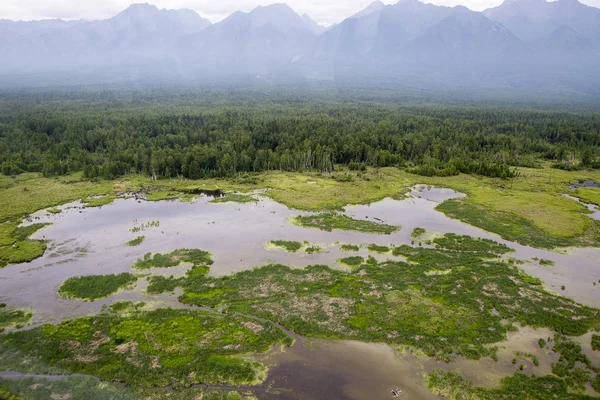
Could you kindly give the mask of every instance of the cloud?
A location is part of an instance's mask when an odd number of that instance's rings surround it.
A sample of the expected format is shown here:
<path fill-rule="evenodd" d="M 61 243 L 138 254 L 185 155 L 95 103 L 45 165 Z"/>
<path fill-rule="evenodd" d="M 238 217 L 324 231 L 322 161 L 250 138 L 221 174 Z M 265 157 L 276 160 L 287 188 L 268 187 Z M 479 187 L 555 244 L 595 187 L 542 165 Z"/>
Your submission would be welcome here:
<path fill-rule="evenodd" d="M 70 19 L 86 19 L 90 20 L 110 18 L 136 1 L 129 0 L 114 0 L 110 1 L 102 0 L 0 0 L 0 18 L 19 20 L 25 20 L 55 18 Z M 210 19 L 214 22 L 221 20 L 237 10 L 247 12 L 260 5 L 268 5 L 279 0 L 139 0 L 138 2 L 146 1 L 159 7 L 172 9 L 187 8 L 193 9 L 201 15 Z M 317 22 L 327 25 L 338 22 L 366 7 L 373 0 L 288 0 L 287 4 L 300 14 L 307 13 Z M 448 6 L 463 5 L 477 11 L 498 5 L 503 0 L 424 0 L 431 3 Z M 583 0 L 585 4 L 600 7 L 600 0 Z M 391 3 L 397 0 L 384 0 L 385 3 Z"/>

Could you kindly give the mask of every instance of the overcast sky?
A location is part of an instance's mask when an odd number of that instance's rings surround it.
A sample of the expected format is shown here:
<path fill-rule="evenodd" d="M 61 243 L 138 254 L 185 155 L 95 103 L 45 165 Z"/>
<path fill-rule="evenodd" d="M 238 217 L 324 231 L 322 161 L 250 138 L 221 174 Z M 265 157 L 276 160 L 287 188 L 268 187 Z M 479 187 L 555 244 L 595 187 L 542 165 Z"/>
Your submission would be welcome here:
<path fill-rule="evenodd" d="M 276 2 L 285 2 L 281 0 L 140 0 L 136 1 L 128 0 L 0 0 L 0 19 L 27 20 L 52 18 L 73 19 L 83 18 L 88 20 L 109 18 L 133 3 L 146 2 L 153 4 L 161 8 L 175 9 L 182 8 L 190 8 L 214 22 L 220 21 L 234 11 L 249 11 L 259 5 L 267 5 Z M 317 22 L 326 25 L 338 22 L 367 6 L 373 0 L 289 0 L 284 1 L 300 14 L 307 13 Z M 426 0 L 426 2 L 449 6 L 461 4 L 478 11 L 500 4 L 503 0 Z M 583 0 L 582 2 L 600 8 L 600 0 Z M 394 3 L 398 0 L 382 0 L 386 3 Z"/>

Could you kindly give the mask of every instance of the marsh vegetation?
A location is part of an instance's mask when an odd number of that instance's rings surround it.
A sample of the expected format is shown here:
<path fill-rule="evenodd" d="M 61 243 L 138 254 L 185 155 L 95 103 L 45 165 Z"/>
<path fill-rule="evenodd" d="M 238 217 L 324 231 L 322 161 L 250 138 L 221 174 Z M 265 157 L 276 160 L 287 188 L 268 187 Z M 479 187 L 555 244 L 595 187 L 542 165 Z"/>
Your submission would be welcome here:
<path fill-rule="evenodd" d="M 318 337 L 351 339 L 409 345 L 420 349 L 432 357 L 449 360 L 458 355 L 473 358 L 495 355 L 492 344 L 503 340 L 514 323 L 547 328 L 570 335 L 580 335 L 600 327 L 600 311 L 547 292 L 515 267 L 498 259 L 496 254 L 479 247 L 477 252 L 459 252 L 451 250 L 417 248 L 404 245 L 393 248 L 393 254 L 405 257 L 407 262 L 389 260 L 382 262 L 357 256 L 339 260 L 352 268 L 350 273 L 317 265 L 298 270 L 280 265 L 271 265 L 220 278 L 198 275 L 181 278 L 155 278 L 166 291 L 180 286 L 184 292 L 179 299 L 183 303 L 206 307 L 218 307 L 275 321 L 300 334 Z M 486 243 L 490 250 L 496 250 L 496 243 Z"/>
<path fill-rule="evenodd" d="M 197 249 L 178 249 L 166 254 L 156 253 L 157 254 L 148 253 L 141 259 L 137 260 L 133 267 L 136 269 L 143 270 L 154 268 L 164 268 L 175 267 L 183 263 L 190 263 L 194 267 L 199 267 L 212 265 L 213 261 L 209 252 Z"/>
<path fill-rule="evenodd" d="M 198 383 L 215 383 L 250 384 L 262 381 L 265 377 L 266 367 L 260 363 L 240 356 L 250 353 L 266 351 L 276 343 L 285 341 L 286 335 L 272 324 L 235 316 L 223 316 L 203 311 L 187 310 L 159 309 L 154 311 L 134 312 L 127 314 L 101 314 L 91 317 L 72 320 L 55 325 L 47 325 L 27 331 L 7 334 L 0 339 L 4 347 L 3 351 L 17 351 L 32 355 L 33 359 L 9 367 L 19 370 L 27 369 L 28 364 L 55 366 L 66 372 L 94 375 L 105 381 L 119 381 L 138 387 L 170 386 L 176 382 L 186 386 Z"/>
<path fill-rule="evenodd" d="M 130 273 L 120 273 L 122 274 L 100 275 L 76 277 L 70 278 L 63 283 L 59 289 L 60 295 L 65 298 L 78 299 L 89 301 L 93 301 L 102 298 L 106 297 L 130 286 L 136 282 L 138 278 Z"/>
<path fill-rule="evenodd" d="M 442 395 L 451 400 L 478 399 L 545 399 L 558 398 L 563 399 L 582 400 L 598 398 L 584 394 L 586 385 L 590 385 L 596 392 L 600 394 L 600 388 L 597 384 L 600 374 L 600 367 L 594 366 L 588 357 L 582 353 L 581 345 L 568 338 L 558 334 L 549 343 L 553 352 L 559 355 L 558 361 L 552 364 L 552 375 L 539 376 L 527 374 L 520 372 L 502 379 L 500 387 L 492 389 L 476 387 L 457 372 L 437 370 L 428 374 L 426 378 L 426 384 L 434 394 Z M 525 357 L 532 358 L 533 363 L 537 366 L 538 362 L 536 357 L 528 354 L 519 354 Z M 543 345 L 547 345 L 545 339 Z"/>
<path fill-rule="evenodd" d="M 19 226 L 8 222 L 0 225 L 0 268 L 4 267 L 9 264 L 16 264 L 29 262 L 42 256 L 48 247 L 44 241 L 36 240 L 30 240 L 29 237 L 47 225 L 45 224 L 34 224 L 23 226 Z"/>
<path fill-rule="evenodd" d="M 292 222 L 298 225 L 309 228 L 315 228 L 326 231 L 339 230 L 357 231 L 358 232 L 380 234 L 390 234 L 401 228 L 398 226 L 393 226 L 375 222 L 355 219 L 345 215 L 330 213 L 324 213 L 322 214 L 296 216 Z"/>
<path fill-rule="evenodd" d="M 33 314 L 30 312 L 24 310 L 20 310 L 10 309 L 5 306 L 0 308 L 0 332 L 7 330 L 5 329 L 20 327 L 27 325 L 31 319 Z"/>
<path fill-rule="evenodd" d="M 228 194 L 222 197 L 215 198 L 209 202 L 212 203 L 238 203 L 242 204 L 249 203 L 255 203 L 258 201 L 254 197 L 247 195 L 239 194 L 231 193 L 233 194 Z"/>
<path fill-rule="evenodd" d="M 133 247 L 141 245 L 144 241 L 146 237 L 144 236 L 139 236 L 127 242 L 127 246 Z"/>
<path fill-rule="evenodd" d="M 300 250 L 303 246 L 302 242 L 294 241 L 275 240 L 275 241 L 268 242 L 271 246 L 284 249 L 285 251 L 292 252 L 296 252 Z"/>

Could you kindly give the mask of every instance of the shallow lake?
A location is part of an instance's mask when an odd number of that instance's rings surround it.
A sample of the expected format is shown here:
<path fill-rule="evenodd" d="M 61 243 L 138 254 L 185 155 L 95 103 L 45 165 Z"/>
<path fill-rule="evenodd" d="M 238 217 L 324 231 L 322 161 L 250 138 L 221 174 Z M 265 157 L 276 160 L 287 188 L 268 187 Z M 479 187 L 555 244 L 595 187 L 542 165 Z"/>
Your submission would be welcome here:
<path fill-rule="evenodd" d="M 84 275 L 129 272 L 133 263 L 147 252 L 166 252 L 180 248 L 197 248 L 209 251 L 215 260 L 210 273 L 217 276 L 270 263 L 280 263 L 298 267 L 314 264 L 324 264 L 343 269 L 337 260 L 350 255 L 372 255 L 380 259 L 395 258 L 391 255 L 376 255 L 367 251 L 367 244 L 393 245 L 410 244 L 412 230 L 417 227 L 440 233 L 454 233 L 492 239 L 516 249 L 510 256 L 527 262 L 519 267 L 544 281 L 548 288 L 589 305 L 600 307 L 599 286 L 591 283 L 600 281 L 600 249 L 572 249 L 562 253 L 540 250 L 505 241 L 495 235 L 447 217 L 434 209 L 443 200 L 464 196 L 450 190 L 417 186 L 406 200 L 387 199 L 368 205 L 346 207 L 346 214 L 356 218 L 402 226 L 401 230 L 388 236 L 347 231 L 329 232 L 295 226 L 289 222 L 292 216 L 306 213 L 290 209 L 259 194 L 257 203 L 210 203 L 211 197 L 201 196 L 193 202 L 168 201 L 150 202 L 133 199 L 121 199 L 100 208 L 83 208 L 81 203 L 66 204 L 58 215 L 41 211 L 33 215 L 29 222 L 48 222 L 53 223 L 35 234 L 34 238 L 49 240 L 49 248 L 44 256 L 28 264 L 14 265 L 0 269 L 0 301 L 16 308 L 29 308 L 35 311 L 34 325 L 92 314 L 116 300 L 155 302 L 157 306 L 186 307 L 177 301 L 177 295 L 149 295 L 143 292 L 148 282 L 141 278 L 134 290 L 120 292 L 106 299 L 90 303 L 59 298 L 57 290 L 68 277 Z M 421 372 L 435 368 L 458 368 L 478 384 L 494 386 L 502 374 L 515 372 L 510 362 L 512 350 L 498 362 L 489 360 L 476 363 L 461 359 L 448 365 L 410 355 L 400 355 L 387 345 L 350 342 L 313 341 L 307 346 L 303 337 L 286 353 L 264 355 L 266 363 L 272 365 L 266 387 L 280 388 L 278 393 L 263 392 L 262 398 L 318 399 L 371 398 L 391 398 L 391 389 L 401 387 L 404 399 L 435 399 L 423 386 Z M 303 252 L 291 253 L 266 246 L 270 240 L 307 241 L 322 247 L 322 252 L 313 254 Z M 182 275 L 188 267 L 184 265 L 176 268 L 153 270 L 153 274 Z M 364 245 L 358 253 L 344 253 L 339 247 L 345 243 Z M 524 332 L 527 350 L 531 352 L 540 333 L 530 337 Z M 126 247 L 126 242 L 142 235 L 147 238 L 140 246 Z M 553 260 L 555 266 L 540 266 L 533 258 Z M 151 221 L 159 221 L 159 226 L 147 226 Z"/>

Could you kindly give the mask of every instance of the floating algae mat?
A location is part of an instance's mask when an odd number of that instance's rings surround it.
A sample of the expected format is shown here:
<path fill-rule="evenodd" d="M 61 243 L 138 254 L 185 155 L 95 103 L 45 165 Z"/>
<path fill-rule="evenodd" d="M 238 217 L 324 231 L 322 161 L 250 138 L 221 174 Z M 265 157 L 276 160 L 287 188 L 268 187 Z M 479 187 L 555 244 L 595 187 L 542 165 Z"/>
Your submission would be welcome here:
<path fill-rule="evenodd" d="M 594 368 L 600 365 L 592 349 L 592 334 L 577 336 L 600 328 L 598 311 L 600 292 L 599 250 L 590 248 L 555 252 L 523 246 L 448 217 L 435 209 L 443 201 L 462 196 L 450 190 L 419 186 L 404 200 L 387 199 L 368 205 L 347 207 L 344 213 L 326 214 L 295 211 L 260 195 L 251 195 L 257 201 L 214 201 L 205 195 L 193 201 L 141 201 L 121 198 L 100 207 L 85 207 L 80 202 L 61 207 L 61 213 L 36 212 L 27 224 L 37 224 L 29 240 L 43 240 L 47 251 L 33 262 L 0 267 L 0 301 L 13 317 L 0 338 L 0 369 L 12 370 L 13 376 L 0 373 L 0 387 L 4 387 L 2 376 L 14 379 L 33 373 L 33 381 L 49 374 L 83 374 L 144 387 L 130 396 L 141 399 L 158 385 L 199 392 L 206 390 L 232 391 L 262 399 L 341 399 L 390 398 L 392 390 L 401 389 L 403 398 L 434 399 L 438 393 L 472 385 L 468 392 L 484 396 L 505 377 L 518 376 L 506 385 L 533 385 L 538 382 L 518 380 L 520 372 L 554 377 L 560 390 L 575 391 L 578 381 L 585 381 L 583 393 L 593 394 L 594 369 L 577 370 L 564 363 L 555 367 L 565 376 L 555 376 L 552 366 L 562 353 L 553 352 L 556 331 L 575 336 Z M 43 351 L 34 349 L 31 344 L 39 339 L 45 343 Z M 552 295 L 544 287 L 576 301 Z M 542 350 L 537 340 L 551 340 Z M 132 378 L 143 372 L 143 384 Z M 26 354 L 29 364 L 18 365 Z M 172 328 L 167 331 L 157 328 L 165 324 Z M 480 365 L 493 373 L 482 374 Z M 460 371 L 458 376 L 443 371 Z M 216 199 L 228 199 L 221 192 Z"/>

